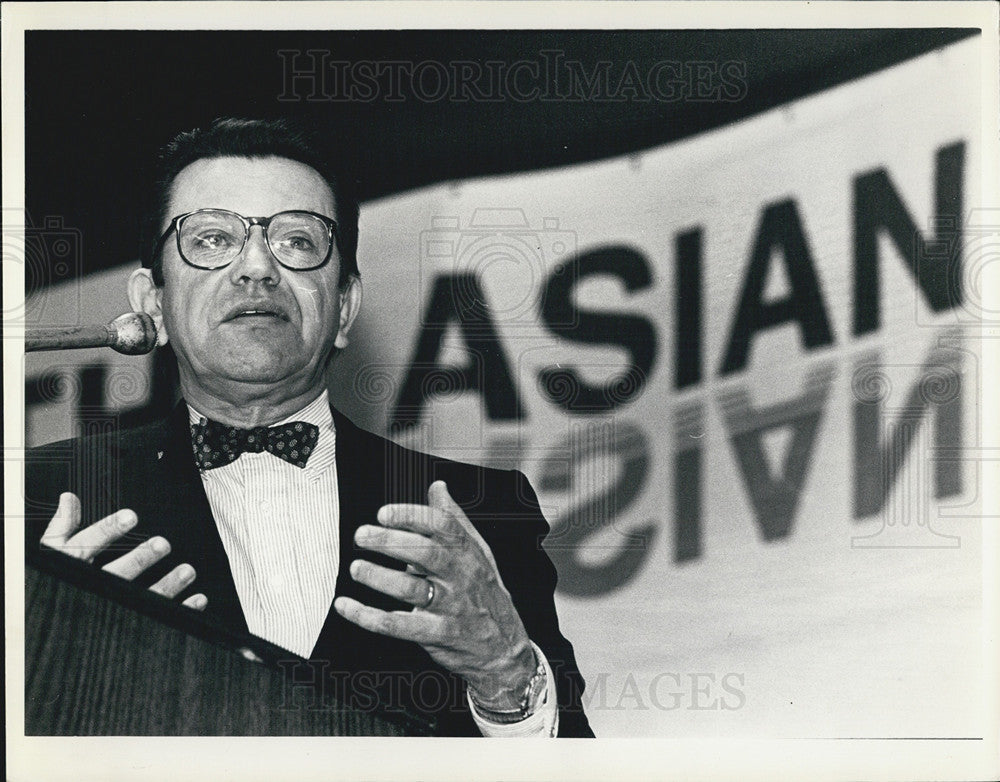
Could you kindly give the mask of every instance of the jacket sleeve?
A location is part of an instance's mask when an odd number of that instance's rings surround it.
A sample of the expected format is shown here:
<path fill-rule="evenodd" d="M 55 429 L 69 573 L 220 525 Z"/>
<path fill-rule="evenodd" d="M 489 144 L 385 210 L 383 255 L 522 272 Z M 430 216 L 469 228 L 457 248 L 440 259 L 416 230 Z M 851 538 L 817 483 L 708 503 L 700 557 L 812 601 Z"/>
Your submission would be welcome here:
<path fill-rule="evenodd" d="M 594 737 L 583 707 L 584 682 L 577 665 L 572 645 L 560 630 L 554 599 L 557 580 L 557 573 L 542 544 L 549 530 L 535 493 L 526 477 L 518 471 L 502 472 L 488 471 L 482 495 L 500 507 L 500 512 L 484 514 L 478 526 L 493 551 L 501 577 L 522 619 L 529 637 L 542 649 L 554 673 L 559 705 L 559 737 Z"/>

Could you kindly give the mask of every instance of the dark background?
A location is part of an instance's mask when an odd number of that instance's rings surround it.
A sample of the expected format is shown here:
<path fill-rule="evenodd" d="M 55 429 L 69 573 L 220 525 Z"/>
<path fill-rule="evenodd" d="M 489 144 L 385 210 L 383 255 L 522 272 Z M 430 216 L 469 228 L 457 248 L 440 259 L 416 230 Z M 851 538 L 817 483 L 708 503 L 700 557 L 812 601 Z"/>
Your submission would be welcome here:
<path fill-rule="evenodd" d="M 222 116 L 300 116 L 317 122 L 365 200 L 441 181 L 570 164 L 639 150 L 700 133 L 923 53 L 978 32 L 961 29 L 884 30 L 474 31 L 263 32 L 259 31 L 30 31 L 26 33 L 26 201 L 29 218 L 39 227 L 50 217 L 80 234 L 79 260 L 68 276 L 135 262 L 146 180 L 156 149 L 176 133 Z M 561 50 L 567 60 L 579 60 L 588 74 L 600 61 L 610 61 L 615 75 L 631 60 L 643 74 L 659 61 L 745 63 L 745 93 L 736 101 L 659 100 L 469 101 L 374 98 L 370 101 L 280 100 L 282 94 L 308 93 L 307 85 L 290 88 L 280 50 L 326 50 L 330 60 L 345 61 L 538 61 L 542 50 Z M 28 293 L 53 280 L 50 270 L 26 270 Z"/>

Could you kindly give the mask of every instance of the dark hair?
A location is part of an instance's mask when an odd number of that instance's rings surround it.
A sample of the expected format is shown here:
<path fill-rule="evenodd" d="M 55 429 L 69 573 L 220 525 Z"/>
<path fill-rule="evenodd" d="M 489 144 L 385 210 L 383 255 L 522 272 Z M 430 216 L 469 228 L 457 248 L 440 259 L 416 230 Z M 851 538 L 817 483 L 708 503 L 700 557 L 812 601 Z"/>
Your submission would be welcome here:
<path fill-rule="evenodd" d="M 255 119 L 217 118 L 206 129 L 198 128 L 178 134 L 159 151 L 150 207 L 147 211 L 143 231 L 141 262 L 144 267 L 152 269 L 154 282 L 158 287 L 164 284 L 162 269 L 162 253 L 157 251 L 157 242 L 162 232 L 161 227 L 170 216 L 166 214 L 174 179 L 186 167 L 201 158 L 240 157 L 254 158 L 275 156 L 291 159 L 315 169 L 326 180 L 335 198 L 336 242 L 341 262 L 339 285 L 344 286 L 351 275 L 360 276 L 357 264 L 358 224 L 358 201 L 349 188 L 345 177 L 333 171 L 331 165 L 319 151 L 310 131 L 288 119 L 265 120 Z"/>

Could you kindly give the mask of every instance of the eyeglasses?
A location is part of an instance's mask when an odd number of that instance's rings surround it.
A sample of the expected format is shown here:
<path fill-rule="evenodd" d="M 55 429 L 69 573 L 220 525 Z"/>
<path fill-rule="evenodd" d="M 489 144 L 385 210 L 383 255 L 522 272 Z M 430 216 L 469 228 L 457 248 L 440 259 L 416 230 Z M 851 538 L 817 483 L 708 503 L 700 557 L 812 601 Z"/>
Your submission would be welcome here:
<path fill-rule="evenodd" d="M 190 265 L 205 270 L 216 270 L 231 264 L 243 251 L 249 238 L 251 226 L 258 225 L 262 228 L 265 241 L 274 258 L 284 267 L 296 271 L 309 271 L 320 267 L 328 262 L 332 254 L 337 223 L 329 217 L 308 211 L 284 211 L 269 217 L 245 217 L 232 211 L 211 208 L 198 210 L 176 216 L 158 241 L 154 257 L 158 256 L 171 232 L 175 232 L 178 252 L 183 260 Z"/>

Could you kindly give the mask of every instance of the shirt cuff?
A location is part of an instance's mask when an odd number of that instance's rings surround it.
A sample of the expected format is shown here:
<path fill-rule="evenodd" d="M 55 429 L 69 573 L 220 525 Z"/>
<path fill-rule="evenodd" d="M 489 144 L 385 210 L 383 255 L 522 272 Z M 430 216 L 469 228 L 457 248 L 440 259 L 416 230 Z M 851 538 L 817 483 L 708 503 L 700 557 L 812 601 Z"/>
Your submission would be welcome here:
<path fill-rule="evenodd" d="M 513 738 L 530 737 L 556 737 L 558 730 L 558 703 L 554 676 L 546 657 L 538 646 L 532 642 L 531 643 L 538 660 L 545 669 L 546 679 L 546 690 L 535 712 L 523 720 L 515 723 L 499 724 L 492 722 L 480 715 L 468 691 L 466 695 L 475 723 L 484 737 L 509 737 Z"/>

